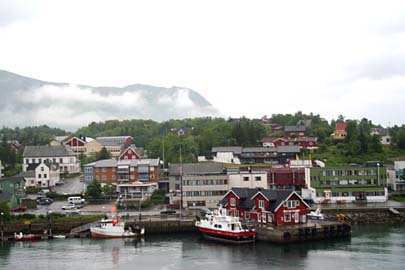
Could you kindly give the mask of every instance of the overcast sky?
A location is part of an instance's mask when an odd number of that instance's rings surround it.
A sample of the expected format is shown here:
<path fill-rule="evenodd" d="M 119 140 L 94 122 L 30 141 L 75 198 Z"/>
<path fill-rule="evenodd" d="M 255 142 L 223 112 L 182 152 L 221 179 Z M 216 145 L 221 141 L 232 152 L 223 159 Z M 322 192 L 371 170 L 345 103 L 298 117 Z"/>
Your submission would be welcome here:
<path fill-rule="evenodd" d="M 384 125 L 405 124 L 405 1 L 235 1 L 148 0 L 142 1 L 108 1 L 0 0 L 0 69 L 43 80 L 97 86 L 122 86 L 138 83 L 167 87 L 176 86 L 191 88 L 202 95 L 226 116 L 259 117 L 276 113 L 313 112 L 330 119 L 342 114 L 348 118 L 367 118 Z"/>

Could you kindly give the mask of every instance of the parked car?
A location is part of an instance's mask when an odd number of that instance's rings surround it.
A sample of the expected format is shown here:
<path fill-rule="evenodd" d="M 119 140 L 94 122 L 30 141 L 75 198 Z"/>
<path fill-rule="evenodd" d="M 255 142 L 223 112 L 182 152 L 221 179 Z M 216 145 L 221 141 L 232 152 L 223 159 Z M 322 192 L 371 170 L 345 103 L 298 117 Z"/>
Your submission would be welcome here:
<path fill-rule="evenodd" d="M 10 210 L 12 212 L 25 212 L 27 209 L 27 207 L 23 205 L 20 205 Z"/>
<path fill-rule="evenodd" d="M 37 204 L 41 205 L 45 205 L 50 204 L 54 201 L 50 198 L 46 197 L 41 197 L 37 199 Z"/>
<path fill-rule="evenodd" d="M 85 203 L 85 199 L 82 198 L 77 196 L 71 196 L 73 197 L 68 197 L 68 203 L 75 204 L 83 204 Z"/>
<path fill-rule="evenodd" d="M 70 211 L 71 210 L 65 212 L 65 213 L 70 216 L 77 216 L 81 215 L 81 214 L 80 210 L 72 210 Z"/>
<path fill-rule="evenodd" d="M 169 215 L 176 214 L 176 211 L 175 210 L 167 209 L 169 210 L 164 210 L 160 212 L 160 214 L 165 215 Z"/>
<path fill-rule="evenodd" d="M 69 210 L 74 209 L 77 207 L 73 204 L 66 204 L 68 205 L 64 205 L 60 208 L 63 210 Z"/>

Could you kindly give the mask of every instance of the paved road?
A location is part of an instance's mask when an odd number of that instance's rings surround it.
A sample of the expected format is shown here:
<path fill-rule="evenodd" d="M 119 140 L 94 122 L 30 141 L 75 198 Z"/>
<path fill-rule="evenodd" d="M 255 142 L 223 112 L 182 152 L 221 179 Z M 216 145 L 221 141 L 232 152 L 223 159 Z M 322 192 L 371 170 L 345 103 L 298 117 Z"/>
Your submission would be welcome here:
<path fill-rule="evenodd" d="M 84 182 L 80 182 L 80 176 L 76 176 L 78 177 L 68 178 L 63 180 L 64 184 L 63 185 L 59 185 L 52 188 L 52 191 L 54 191 L 61 194 L 80 194 L 84 193 L 85 188 L 85 184 Z"/>

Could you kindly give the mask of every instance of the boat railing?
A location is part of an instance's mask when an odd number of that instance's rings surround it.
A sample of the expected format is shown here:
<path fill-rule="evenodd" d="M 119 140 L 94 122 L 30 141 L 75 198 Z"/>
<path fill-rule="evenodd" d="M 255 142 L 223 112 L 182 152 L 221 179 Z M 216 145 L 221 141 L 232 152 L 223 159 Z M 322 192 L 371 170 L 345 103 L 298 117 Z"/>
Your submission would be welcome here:
<path fill-rule="evenodd" d="M 71 229 L 70 234 L 75 234 L 88 230 L 92 227 L 96 226 L 100 224 L 100 221 L 97 221 L 90 223 Z"/>

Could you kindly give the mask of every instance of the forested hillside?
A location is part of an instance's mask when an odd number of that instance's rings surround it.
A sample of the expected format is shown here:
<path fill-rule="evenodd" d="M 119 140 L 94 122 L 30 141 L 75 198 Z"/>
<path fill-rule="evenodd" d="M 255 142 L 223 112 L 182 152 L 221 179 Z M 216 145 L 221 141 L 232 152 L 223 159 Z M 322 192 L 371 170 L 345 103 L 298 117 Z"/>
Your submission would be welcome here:
<path fill-rule="evenodd" d="M 325 161 L 329 165 L 337 165 L 351 163 L 361 163 L 368 160 L 378 160 L 386 162 L 392 162 L 392 158 L 405 156 L 405 126 L 394 126 L 388 130 L 392 138 L 392 145 L 381 145 L 379 136 L 369 134 L 372 127 L 379 127 L 367 119 L 357 120 L 347 120 L 341 115 L 335 120 L 328 122 L 319 115 L 298 113 L 292 114 L 275 114 L 269 117 L 265 116 L 261 119 L 249 119 L 245 118 L 237 119 L 209 118 L 211 117 L 179 120 L 171 120 L 163 122 L 157 122 L 150 120 L 126 120 L 122 121 L 114 120 L 90 124 L 77 130 L 75 134 L 89 137 L 129 135 L 134 138 L 133 143 L 138 147 L 144 147 L 149 157 L 163 157 L 163 151 L 167 163 L 179 162 L 181 147 L 183 162 L 195 162 L 198 156 L 208 154 L 213 146 L 231 146 L 235 145 L 248 146 L 260 146 L 260 140 L 266 136 L 283 136 L 282 132 L 272 130 L 270 124 L 262 124 L 261 120 L 266 119 L 266 123 L 276 123 L 282 125 L 294 125 L 303 120 L 310 120 L 306 131 L 308 135 L 318 137 L 319 148 L 311 152 L 307 151 L 302 153 L 303 158 L 311 157 Z M 38 145 L 45 144 L 56 135 L 69 134 L 63 130 L 43 126 L 38 127 L 16 128 L 15 129 L 3 128 L 0 133 L 5 136 L 5 140 L 17 140 L 23 145 Z M 347 137 L 341 141 L 334 141 L 330 136 L 334 131 L 336 122 L 345 122 L 347 126 Z M 185 136 L 178 136 L 177 131 L 181 129 L 185 131 Z M 2 154 L 1 160 L 14 160 Z"/>

